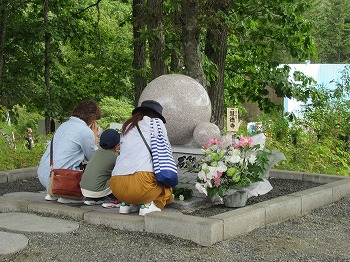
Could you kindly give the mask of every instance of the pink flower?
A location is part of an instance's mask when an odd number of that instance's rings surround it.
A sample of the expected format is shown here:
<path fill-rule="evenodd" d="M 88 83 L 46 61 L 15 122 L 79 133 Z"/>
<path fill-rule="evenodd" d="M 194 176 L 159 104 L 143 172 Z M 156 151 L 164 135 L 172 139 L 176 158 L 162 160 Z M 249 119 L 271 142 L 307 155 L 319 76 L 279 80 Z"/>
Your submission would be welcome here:
<path fill-rule="evenodd" d="M 235 149 L 239 148 L 243 148 L 247 146 L 249 147 L 253 147 L 254 143 L 253 139 L 251 137 L 245 136 L 241 136 L 239 141 L 233 145 Z"/>
<path fill-rule="evenodd" d="M 221 181 L 220 180 L 222 179 L 220 179 L 222 176 L 222 172 L 217 171 L 217 175 L 214 179 L 214 187 L 219 187 L 221 185 Z"/>
<path fill-rule="evenodd" d="M 222 143 L 221 139 L 217 138 L 210 138 L 207 144 L 206 143 L 203 147 L 206 149 L 214 145 L 221 145 Z"/>

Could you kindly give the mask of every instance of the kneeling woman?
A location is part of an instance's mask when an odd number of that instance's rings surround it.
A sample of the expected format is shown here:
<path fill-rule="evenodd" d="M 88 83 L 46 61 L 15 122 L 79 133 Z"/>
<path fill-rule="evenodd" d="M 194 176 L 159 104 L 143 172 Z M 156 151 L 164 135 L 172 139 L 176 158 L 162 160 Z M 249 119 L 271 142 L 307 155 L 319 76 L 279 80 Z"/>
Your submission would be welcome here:
<path fill-rule="evenodd" d="M 167 137 L 166 129 L 164 124 L 166 121 L 162 114 L 163 107 L 158 102 L 151 100 L 147 100 L 142 102 L 141 106 L 134 109 L 132 113 L 132 117 L 123 124 L 120 148 L 120 156 L 116 159 L 116 164 L 112 172 L 112 177 L 110 181 L 110 187 L 114 195 L 121 201 L 119 213 L 126 214 L 139 211 L 139 215 L 144 215 L 151 212 L 160 211 L 167 204 L 172 203 L 172 188 L 167 188 L 157 182 L 155 177 L 151 155 L 137 128 L 138 125 L 147 143 L 150 145 L 150 122 L 151 118 L 159 118 L 161 123 L 163 134 Z"/>

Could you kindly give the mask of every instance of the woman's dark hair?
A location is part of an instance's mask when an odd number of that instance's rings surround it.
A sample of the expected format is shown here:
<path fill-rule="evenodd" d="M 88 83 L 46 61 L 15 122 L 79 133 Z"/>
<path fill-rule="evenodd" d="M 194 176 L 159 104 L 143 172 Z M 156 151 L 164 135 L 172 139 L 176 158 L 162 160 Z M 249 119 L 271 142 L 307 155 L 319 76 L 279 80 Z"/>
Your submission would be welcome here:
<path fill-rule="evenodd" d="M 73 110 L 71 116 L 77 117 L 81 119 L 87 123 L 87 125 L 91 125 L 94 121 L 100 119 L 102 115 L 101 116 L 101 111 L 98 105 L 95 101 L 91 100 L 82 100 Z"/>
<path fill-rule="evenodd" d="M 151 110 L 142 110 L 132 115 L 132 117 L 125 121 L 122 127 L 122 132 L 121 130 L 122 135 L 126 135 L 133 127 L 135 127 L 138 122 L 143 119 L 144 116 L 147 116 L 151 118 L 159 118 L 159 115 L 153 111 Z"/>

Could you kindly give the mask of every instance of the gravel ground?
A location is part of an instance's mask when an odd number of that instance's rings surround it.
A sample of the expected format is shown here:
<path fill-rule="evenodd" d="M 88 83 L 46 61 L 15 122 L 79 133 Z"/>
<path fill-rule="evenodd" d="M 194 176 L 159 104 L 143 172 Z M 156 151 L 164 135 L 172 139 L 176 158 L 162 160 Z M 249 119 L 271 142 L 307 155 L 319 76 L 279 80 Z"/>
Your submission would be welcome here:
<path fill-rule="evenodd" d="M 171 236 L 138 232 L 129 232 L 88 224 L 81 221 L 79 229 L 73 232 L 64 234 L 24 233 L 29 239 L 29 245 L 20 252 L 9 255 L 0 255 L 0 261 L 128 261 L 132 260 L 137 261 L 333 261 L 339 261 L 350 262 L 350 197 L 345 197 L 330 206 L 316 210 L 307 215 L 265 228 L 256 229 L 248 234 L 229 240 L 217 243 L 210 247 L 202 247 L 190 241 L 180 239 Z M 0 184 L 0 195 L 10 192 L 21 191 L 39 191 L 43 189 L 36 179 L 29 179 L 25 181 L 17 181 L 13 183 Z M 295 181 L 291 184 L 284 184 L 277 180 L 276 184 L 273 184 L 275 193 L 271 192 L 270 196 L 265 195 L 264 199 L 274 197 L 278 194 L 287 194 L 290 187 L 297 191 L 297 185 Z M 262 198 L 248 201 L 265 201 Z M 200 215 L 207 216 L 206 211 Z M 305 188 L 308 188 L 316 185 L 309 185 Z"/>

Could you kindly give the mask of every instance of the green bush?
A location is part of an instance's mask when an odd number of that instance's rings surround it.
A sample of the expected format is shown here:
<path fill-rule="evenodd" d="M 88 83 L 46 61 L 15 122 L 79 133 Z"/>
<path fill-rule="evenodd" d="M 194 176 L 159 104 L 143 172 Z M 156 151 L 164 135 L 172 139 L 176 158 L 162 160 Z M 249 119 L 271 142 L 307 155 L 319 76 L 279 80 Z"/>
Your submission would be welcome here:
<path fill-rule="evenodd" d="M 40 137 L 36 137 L 35 142 L 35 146 L 30 150 L 26 147 L 26 143 L 25 138 L 19 137 L 16 141 L 10 145 L 6 139 L 1 134 L 0 139 L 0 170 L 9 170 L 30 167 L 38 166 L 38 165 L 46 147 L 47 143 L 45 136 Z"/>
<path fill-rule="evenodd" d="M 134 107 L 130 101 L 126 99 L 120 99 L 118 100 L 112 97 L 104 97 L 99 104 L 100 107 L 102 112 L 102 119 L 96 122 L 101 126 L 101 128 L 105 130 L 109 128 L 110 123 L 114 122 L 123 124 L 122 123 L 131 116 L 131 113 Z"/>
<path fill-rule="evenodd" d="M 346 143 L 340 140 L 328 139 L 330 138 L 319 140 L 314 132 L 301 132 L 299 134 L 297 144 L 293 144 L 292 141 L 281 141 L 273 140 L 268 138 L 265 145 L 269 148 L 276 148 L 285 154 L 287 159 L 274 168 L 303 172 L 349 176 L 350 172 L 350 167 L 348 159 L 350 159 L 350 155 L 346 148 Z"/>

